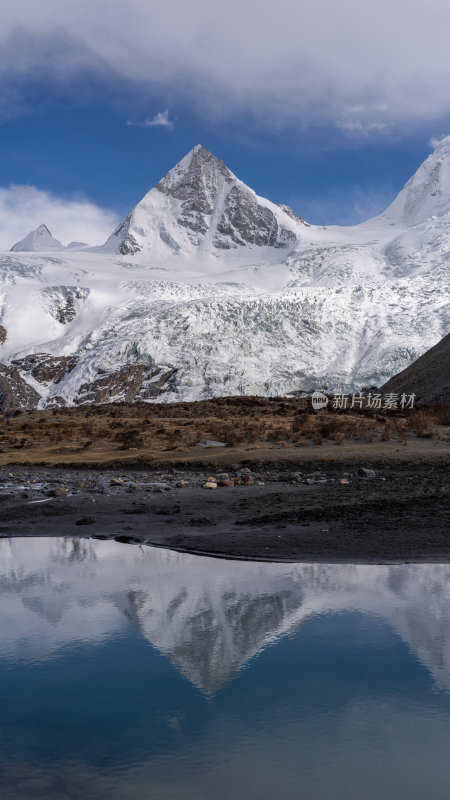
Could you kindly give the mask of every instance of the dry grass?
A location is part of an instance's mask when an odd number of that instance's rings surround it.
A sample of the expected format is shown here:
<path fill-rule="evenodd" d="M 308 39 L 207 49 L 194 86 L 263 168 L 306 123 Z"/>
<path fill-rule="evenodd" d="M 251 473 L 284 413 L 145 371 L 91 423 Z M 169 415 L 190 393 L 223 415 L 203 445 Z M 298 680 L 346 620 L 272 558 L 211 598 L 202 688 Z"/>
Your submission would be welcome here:
<path fill-rule="evenodd" d="M 450 408 L 446 406 L 387 412 L 367 409 L 312 412 L 306 399 L 234 397 L 191 403 L 163 404 L 121 404 L 60 409 L 41 412 L 16 412 L 13 416 L 0 415 L 0 463 L 28 461 L 110 461 L 126 455 L 154 460 L 166 453 L 191 455 L 205 451 L 195 446 L 209 440 L 224 442 L 229 448 L 257 449 L 308 447 L 341 446 L 350 443 L 373 444 L 380 442 L 395 442 L 406 445 L 417 439 L 439 438 L 449 441 Z"/>

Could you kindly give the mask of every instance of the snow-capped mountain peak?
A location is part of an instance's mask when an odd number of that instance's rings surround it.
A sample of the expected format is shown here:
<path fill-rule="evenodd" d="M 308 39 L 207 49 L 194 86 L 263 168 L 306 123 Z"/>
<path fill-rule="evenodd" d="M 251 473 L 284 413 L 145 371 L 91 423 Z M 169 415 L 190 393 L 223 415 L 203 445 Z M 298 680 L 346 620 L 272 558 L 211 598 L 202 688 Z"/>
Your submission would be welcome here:
<path fill-rule="evenodd" d="M 15 252 L 0 254 L 0 340 L 3 367 L 3 408 L 29 407 L 116 401 L 177 401 L 236 394 L 281 395 L 320 387 L 348 391 L 385 383 L 448 333 L 450 322 L 448 295 L 450 255 L 450 138 L 442 142 L 417 171 L 388 210 L 376 218 L 352 227 L 318 227 L 306 224 L 287 206 L 280 207 L 256 195 L 207 149 L 198 144 L 146 194 L 101 248 L 78 246 L 64 249 L 43 226 L 13 248 Z"/>
<path fill-rule="evenodd" d="M 150 253 L 154 256 L 192 255 L 199 253 L 216 255 L 245 248 L 291 248 L 297 243 L 301 222 L 268 200 L 259 197 L 233 174 L 224 163 L 201 145 L 197 145 L 151 189 L 118 227 L 101 250 L 126 255 Z"/>
<path fill-rule="evenodd" d="M 440 217 L 450 212 L 450 136 L 447 136 L 437 145 L 435 149 L 421 165 L 416 172 L 407 182 L 402 190 L 383 215 L 407 227 L 420 224 L 435 216 Z"/>
<path fill-rule="evenodd" d="M 41 224 L 37 228 L 33 230 L 23 239 L 12 246 L 11 251 L 16 252 L 42 252 L 54 250 L 64 250 L 65 248 L 61 242 L 53 237 L 48 228 L 45 224 Z"/>

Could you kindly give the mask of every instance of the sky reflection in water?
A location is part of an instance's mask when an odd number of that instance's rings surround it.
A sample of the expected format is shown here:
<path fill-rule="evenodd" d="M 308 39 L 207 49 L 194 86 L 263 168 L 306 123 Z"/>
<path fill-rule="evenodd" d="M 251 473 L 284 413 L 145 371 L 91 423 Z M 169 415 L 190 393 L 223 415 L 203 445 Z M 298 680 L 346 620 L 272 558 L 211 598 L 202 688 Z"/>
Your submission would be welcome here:
<path fill-rule="evenodd" d="M 283 799 L 319 800 L 394 798 L 447 800 L 450 793 L 450 770 L 447 765 L 450 724 L 450 565 L 357 566 L 353 565 L 264 564 L 218 560 L 117 543 L 60 538 L 0 540 L 0 794 L 2 798 L 88 798 L 180 800 Z"/>

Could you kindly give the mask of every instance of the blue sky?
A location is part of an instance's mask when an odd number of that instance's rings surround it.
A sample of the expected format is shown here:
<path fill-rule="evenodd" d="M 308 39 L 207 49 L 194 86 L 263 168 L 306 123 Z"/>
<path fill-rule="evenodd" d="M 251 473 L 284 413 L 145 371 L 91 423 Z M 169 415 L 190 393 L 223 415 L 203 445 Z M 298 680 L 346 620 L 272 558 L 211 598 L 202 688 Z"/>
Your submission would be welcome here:
<path fill-rule="evenodd" d="M 385 0 L 360 2 L 323 0 L 320 10 L 301 0 L 280 0 L 276 10 L 265 0 L 232 0 L 225 9 L 196 0 L 191 3 L 130 0 L 126 5 L 118 0 L 80 0 L 75 9 L 63 0 L 44 0 L 39 4 L 19 0 L 5 12 L 0 36 L 2 93 L 0 115 L 0 246 L 7 247 L 35 223 L 46 222 L 59 239 L 99 239 L 132 207 L 149 188 L 195 144 L 202 143 L 223 160 L 248 185 L 275 202 L 284 202 L 314 224 L 351 224 L 381 212 L 432 149 L 430 141 L 450 132 L 450 98 L 447 91 L 450 71 L 447 41 L 450 30 L 450 7 L 441 0 L 398 0 L 394 10 Z"/>

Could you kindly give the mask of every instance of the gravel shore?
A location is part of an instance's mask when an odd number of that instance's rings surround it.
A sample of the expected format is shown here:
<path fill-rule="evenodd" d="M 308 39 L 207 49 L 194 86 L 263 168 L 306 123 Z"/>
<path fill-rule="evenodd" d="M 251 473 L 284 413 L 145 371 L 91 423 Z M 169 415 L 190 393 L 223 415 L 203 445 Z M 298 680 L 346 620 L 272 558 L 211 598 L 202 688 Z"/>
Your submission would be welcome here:
<path fill-rule="evenodd" d="M 52 469 L 31 467 L 4 469 L 0 475 L 0 536 L 73 536 L 109 538 L 225 557 L 265 560 L 383 562 L 414 560 L 450 560 L 450 484 L 447 464 L 388 464 L 362 466 L 340 464 L 304 465 L 299 470 L 253 469 L 236 464 L 227 472 L 169 469 L 165 471 L 133 470 Z"/>

